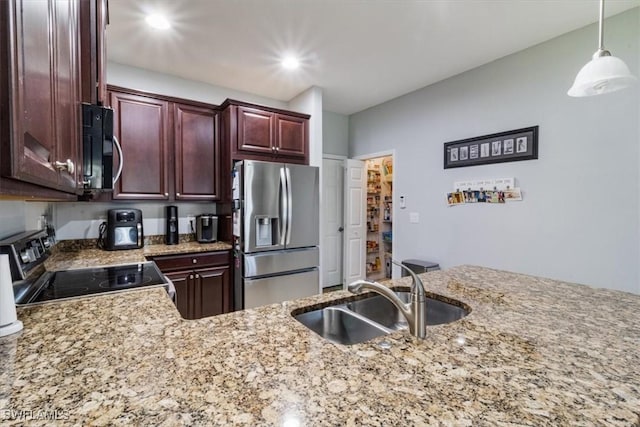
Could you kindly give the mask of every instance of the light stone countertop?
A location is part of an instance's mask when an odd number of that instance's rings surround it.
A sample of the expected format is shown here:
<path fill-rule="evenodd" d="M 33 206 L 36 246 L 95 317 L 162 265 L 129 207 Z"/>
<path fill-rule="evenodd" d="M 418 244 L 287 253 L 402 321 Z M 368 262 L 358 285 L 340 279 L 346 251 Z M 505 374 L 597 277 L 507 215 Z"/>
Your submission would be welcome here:
<path fill-rule="evenodd" d="M 403 331 L 357 345 L 343 346 L 325 341 L 289 315 L 295 309 L 352 296 L 343 291 L 192 321 L 182 320 L 162 289 L 149 289 L 21 308 L 17 314 L 26 327 L 21 333 L 0 339 L 0 425 L 271 425 L 285 426 L 436 425 L 590 425 L 639 426 L 640 417 L 640 295 L 593 288 L 473 266 L 464 266 L 422 274 L 427 290 L 465 303 L 473 310 L 466 318 L 447 325 L 429 327 L 425 341 L 416 340 Z M 59 420 L 28 421 L 16 417 L 19 411 L 32 411 L 30 416 L 54 414 Z M 409 277 L 388 283 L 395 286 L 408 286 Z M 391 343 L 390 350 L 379 347 L 381 340 Z"/>
<path fill-rule="evenodd" d="M 178 254 L 231 250 L 233 245 L 225 242 L 203 243 L 192 241 L 190 242 L 183 242 L 175 245 L 155 244 L 145 245 L 142 249 L 110 251 L 94 248 L 84 248 L 73 250 L 57 250 L 45 261 L 44 265 L 47 270 L 52 271 L 124 264 L 128 264 L 144 262 L 150 257 L 165 255 L 180 255 Z"/>

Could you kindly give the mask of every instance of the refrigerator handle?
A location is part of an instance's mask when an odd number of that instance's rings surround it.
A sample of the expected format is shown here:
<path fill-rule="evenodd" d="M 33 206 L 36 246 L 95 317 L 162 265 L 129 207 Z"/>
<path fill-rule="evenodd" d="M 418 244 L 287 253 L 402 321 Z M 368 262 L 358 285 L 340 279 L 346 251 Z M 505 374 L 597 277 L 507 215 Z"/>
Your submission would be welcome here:
<path fill-rule="evenodd" d="M 287 185 L 287 180 L 284 168 L 280 168 L 280 195 L 279 193 L 280 208 L 281 212 L 280 213 L 279 229 L 280 233 L 280 245 L 284 246 L 286 242 L 286 238 L 288 227 L 289 219 L 288 217 L 289 209 Z"/>
<path fill-rule="evenodd" d="M 285 166 L 287 187 L 287 207 L 288 211 L 287 216 L 287 230 L 286 245 L 290 244 L 291 240 L 292 216 L 292 204 L 293 206 L 291 183 L 291 178 L 290 169 Z"/>

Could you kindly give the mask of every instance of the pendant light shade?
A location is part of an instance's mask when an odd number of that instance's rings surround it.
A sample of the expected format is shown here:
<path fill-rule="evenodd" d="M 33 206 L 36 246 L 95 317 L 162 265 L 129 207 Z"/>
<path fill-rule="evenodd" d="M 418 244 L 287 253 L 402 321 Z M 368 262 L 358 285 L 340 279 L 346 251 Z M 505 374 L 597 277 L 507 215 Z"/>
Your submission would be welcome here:
<path fill-rule="evenodd" d="M 597 95 L 613 92 L 631 86 L 637 79 L 631 73 L 627 65 L 620 59 L 611 55 L 603 46 L 604 4 L 604 0 L 600 0 L 600 7 L 599 38 L 599 48 L 593 56 L 592 60 L 585 65 L 578 73 L 572 86 L 567 93 L 573 97 L 581 97 Z"/>
<path fill-rule="evenodd" d="M 613 92 L 627 87 L 633 84 L 637 79 L 633 76 L 625 63 L 619 58 L 612 56 L 596 56 L 579 71 L 573 85 L 568 91 L 568 95 L 574 97 L 580 97 L 596 95 Z"/>

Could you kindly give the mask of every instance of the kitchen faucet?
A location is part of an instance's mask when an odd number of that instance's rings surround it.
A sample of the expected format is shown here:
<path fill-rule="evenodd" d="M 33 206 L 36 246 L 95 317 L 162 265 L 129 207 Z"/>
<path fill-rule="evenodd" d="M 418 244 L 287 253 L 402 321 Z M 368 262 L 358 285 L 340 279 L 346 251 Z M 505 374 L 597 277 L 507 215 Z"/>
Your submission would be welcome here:
<path fill-rule="evenodd" d="M 413 280 L 410 293 L 411 297 L 411 301 L 406 304 L 401 301 L 394 291 L 387 287 L 376 282 L 371 282 L 363 280 L 357 280 L 347 286 L 348 291 L 355 294 L 361 293 L 366 289 L 378 293 L 393 303 L 404 316 L 409 324 L 409 329 L 411 334 L 420 339 L 424 339 L 426 334 L 426 299 L 424 286 L 420 278 L 416 274 L 403 264 L 391 259 L 391 262 L 401 267 L 411 275 Z"/>

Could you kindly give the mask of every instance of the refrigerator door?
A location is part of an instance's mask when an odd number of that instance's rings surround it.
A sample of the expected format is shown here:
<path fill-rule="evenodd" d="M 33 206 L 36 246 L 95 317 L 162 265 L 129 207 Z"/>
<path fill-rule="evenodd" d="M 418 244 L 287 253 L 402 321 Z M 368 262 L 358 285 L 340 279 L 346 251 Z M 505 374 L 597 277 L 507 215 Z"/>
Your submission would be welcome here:
<path fill-rule="evenodd" d="M 260 251 L 279 250 L 284 249 L 284 234 L 286 222 L 286 176 L 283 164 L 255 161 L 244 161 L 239 172 L 243 174 L 241 184 L 243 191 L 241 203 L 242 207 L 241 220 L 241 250 L 247 253 Z"/>
<path fill-rule="evenodd" d="M 316 246 L 312 248 L 308 248 L 279 251 L 271 251 L 253 254 L 247 254 L 243 256 L 244 266 L 244 277 L 252 278 L 250 277 L 264 276 L 311 269 L 319 265 L 319 250 Z"/>
<path fill-rule="evenodd" d="M 318 167 L 299 165 L 285 164 L 288 188 L 287 189 L 288 201 L 287 218 L 288 218 L 285 237 L 286 249 L 317 246 L 319 242 L 319 171 Z"/>
<path fill-rule="evenodd" d="M 244 308 L 247 309 L 269 304 L 292 300 L 319 294 L 319 273 L 317 269 L 314 270 L 281 276 L 276 276 L 257 279 L 244 279 Z"/>

